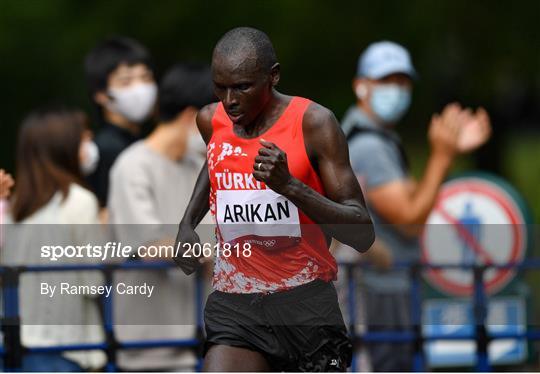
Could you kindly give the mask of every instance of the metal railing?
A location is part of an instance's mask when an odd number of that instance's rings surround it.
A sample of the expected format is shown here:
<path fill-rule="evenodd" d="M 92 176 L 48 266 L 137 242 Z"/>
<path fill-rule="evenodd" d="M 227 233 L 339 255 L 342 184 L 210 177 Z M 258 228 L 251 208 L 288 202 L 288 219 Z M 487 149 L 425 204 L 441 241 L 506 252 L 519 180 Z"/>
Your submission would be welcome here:
<path fill-rule="evenodd" d="M 359 266 L 355 264 L 342 264 L 346 269 L 348 301 L 349 329 L 356 347 L 364 343 L 383 342 L 406 343 L 412 343 L 414 349 L 413 370 L 419 372 L 428 370 L 424 353 L 424 343 L 428 341 L 445 340 L 474 340 L 476 347 L 476 361 L 475 370 L 482 372 L 491 371 L 488 354 L 488 348 L 491 341 L 499 339 L 517 339 L 540 340 L 540 329 L 530 329 L 522 333 L 488 333 L 487 326 L 488 296 L 485 288 L 484 275 L 488 269 L 515 269 L 519 271 L 536 270 L 540 269 L 540 258 L 531 258 L 519 263 L 515 263 L 480 265 L 451 264 L 405 263 L 396 263 L 393 270 L 404 269 L 409 271 L 410 287 L 411 331 L 402 331 L 366 332 L 362 334 L 357 334 L 357 324 L 355 320 L 356 302 L 356 282 L 353 271 Z M 460 269 L 473 271 L 473 291 L 471 297 L 471 304 L 473 308 L 474 329 L 472 333 L 454 333 L 450 336 L 446 334 L 424 334 L 422 330 L 422 272 L 428 270 L 442 270 L 445 269 Z M 352 372 L 357 370 L 357 364 L 353 357 Z"/>
<path fill-rule="evenodd" d="M 153 263 L 135 262 L 126 262 L 121 264 L 73 265 L 20 266 L 14 267 L 0 266 L 0 277 L 2 281 L 3 310 L 2 327 L 4 338 L 3 344 L 0 348 L 0 356 L 4 356 L 4 371 L 19 371 L 22 364 L 23 355 L 29 353 L 55 353 L 67 351 L 102 350 L 107 354 L 106 372 L 117 372 L 116 354 L 118 350 L 167 347 L 191 348 L 197 350 L 202 346 L 203 288 L 203 282 L 201 274 L 197 273 L 194 279 L 195 289 L 196 336 L 191 339 L 145 340 L 135 341 L 120 341 L 115 337 L 113 312 L 114 298 L 112 293 L 107 297 L 102 298 L 103 318 L 103 326 L 105 334 L 105 341 L 97 344 L 79 344 L 59 346 L 37 347 L 24 347 L 21 342 L 18 286 L 21 273 L 36 272 L 49 272 L 100 271 L 104 276 L 104 284 L 108 286 L 113 285 L 113 272 L 119 270 L 128 271 L 141 270 L 145 271 L 156 270 L 165 270 L 176 266 L 170 262 L 157 262 Z M 203 360 L 199 357 L 195 370 L 200 369 Z"/>
<path fill-rule="evenodd" d="M 484 275 L 489 268 L 525 270 L 540 269 L 540 259 L 528 259 L 520 263 L 477 265 L 441 265 L 422 263 L 399 263 L 394 266 L 394 270 L 408 270 L 410 281 L 410 288 L 412 327 L 411 331 L 370 331 L 360 334 L 357 330 L 356 312 L 357 308 L 356 291 L 357 285 L 354 275 L 355 270 L 362 265 L 343 263 L 347 285 L 348 302 L 347 306 L 349 318 L 348 324 L 355 346 L 377 342 L 413 343 L 414 351 L 413 371 L 425 371 L 427 367 L 424 355 L 424 345 L 425 341 L 444 340 L 475 340 L 477 361 L 475 367 L 477 371 L 491 371 L 488 356 L 488 347 L 491 341 L 498 339 L 517 339 L 540 340 L 540 329 L 528 330 L 522 333 L 511 334 L 505 333 L 488 333 L 486 325 L 488 297 L 485 288 Z M 117 350 L 166 347 L 178 347 L 191 348 L 199 351 L 203 343 L 203 317 L 204 279 L 200 272 L 194 277 L 195 293 L 196 336 L 191 339 L 128 341 L 118 341 L 115 334 L 113 313 L 114 301 L 112 295 L 102 299 L 103 315 L 103 326 L 106 339 L 103 343 L 39 347 L 24 347 L 21 341 L 19 303 L 19 278 L 22 273 L 35 272 L 48 272 L 99 271 L 104 275 L 105 285 L 113 285 L 113 273 L 118 270 L 165 270 L 176 266 L 169 262 L 146 263 L 142 262 L 128 262 L 120 264 L 31 266 L 20 266 L 14 267 L 0 266 L 0 277 L 2 281 L 3 311 L 2 323 L 3 343 L 0 347 L 0 354 L 4 359 L 4 371 L 18 371 L 22 364 L 23 356 L 28 353 L 55 353 L 67 351 L 103 350 L 108 358 L 104 371 L 111 372 L 117 371 L 116 356 Z M 471 301 L 474 312 L 474 332 L 465 334 L 455 334 L 451 336 L 440 334 L 424 334 L 422 330 L 422 271 L 448 268 L 468 269 L 474 273 L 473 290 Z M 201 369 L 202 359 L 199 354 L 196 370 Z M 357 362 L 353 357 L 352 370 L 357 371 Z"/>

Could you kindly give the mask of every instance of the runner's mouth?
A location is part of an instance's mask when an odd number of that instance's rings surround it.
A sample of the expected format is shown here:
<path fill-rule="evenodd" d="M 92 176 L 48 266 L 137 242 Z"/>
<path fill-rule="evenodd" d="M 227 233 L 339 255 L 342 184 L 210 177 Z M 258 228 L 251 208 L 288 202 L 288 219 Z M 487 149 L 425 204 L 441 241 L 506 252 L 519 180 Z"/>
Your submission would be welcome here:
<path fill-rule="evenodd" d="M 227 114 L 230 120 L 234 123 L 238 123 L 243 116 L 243 114 L 234 114 L 227 112 Z"/>

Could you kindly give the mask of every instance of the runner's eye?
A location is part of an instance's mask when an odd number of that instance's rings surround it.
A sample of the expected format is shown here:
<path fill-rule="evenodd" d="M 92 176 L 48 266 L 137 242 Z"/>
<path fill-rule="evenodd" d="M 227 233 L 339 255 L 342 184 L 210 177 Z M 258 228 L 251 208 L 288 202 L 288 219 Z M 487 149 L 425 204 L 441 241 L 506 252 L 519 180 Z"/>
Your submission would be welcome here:
<path fill-rule="evenodd" d="M 240 84 L 236 86 L 237 89 L 241 91 L 244 91 L 250 88 L 251 86 L 250 84 L 244 83 L 245 84 Z"/>

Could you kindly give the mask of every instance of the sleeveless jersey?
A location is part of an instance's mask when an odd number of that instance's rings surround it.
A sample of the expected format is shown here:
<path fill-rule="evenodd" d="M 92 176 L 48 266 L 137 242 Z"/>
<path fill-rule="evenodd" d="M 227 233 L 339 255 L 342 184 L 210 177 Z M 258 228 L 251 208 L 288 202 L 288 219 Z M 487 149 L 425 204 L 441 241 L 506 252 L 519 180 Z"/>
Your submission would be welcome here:
<path fill-rule="evenodd" d="M 311 164 L 305 148 L 302 128 L 303 114 L 312 101 L 299 97 L 293 97 L 281 116 L 266 132 L 255 138 L 245 139 L 234 134 L 232 121 L 228 117 L 221 102 L 217 105 L 212 121 L 213 133 L 207 148 L 207 157 L 210 186 L 210 211 L 217 224 L 216 235 L 222 249 L 226 247 L 233 250 L 217 253 L 213 278 L 213 288 L 222 292 L 237 293 L 280 292 L 319 279 L 328 281 L 336 279 L 337 265 L 329 250 L 322 230 L 290 201 L 283 196 L 278 194 L 253 177 L 254 159 L 261 147 L 260 138 L 272 142 L 287 154 L 288 165 L 291 175 L 321 194 L 325 194 L 321 181 Z M 242 250 L 250 247 L 250 253 Z"/>

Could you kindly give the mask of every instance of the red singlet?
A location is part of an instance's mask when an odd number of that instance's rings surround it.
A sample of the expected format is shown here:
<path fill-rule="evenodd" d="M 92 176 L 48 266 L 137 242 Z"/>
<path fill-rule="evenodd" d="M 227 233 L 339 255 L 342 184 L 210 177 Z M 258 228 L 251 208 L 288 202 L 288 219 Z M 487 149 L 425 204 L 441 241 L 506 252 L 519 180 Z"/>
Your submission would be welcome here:
<path fill-rule="evenodd" d="M 312 101 L 295 96 L 275 124 L 259 137 L 248 139 L 241 138 L 234 134 L 233 125 L 224 110 L 222 103 L 218 104 L 212 120 L 213 134 L 207 148 L 207 157 L 210 185 L 210 211 L 217 224 L 217 235 L 219 243 L 230 243 L 232 252 L 227 258 L 228 251 L 218 253 L 214 269 L 213 286 L 216 290 L 233 293 L 277 292 L 301 285 L 319 278 L 326 281 L 334 280 L 337 273 L 337 265 L 329 250 L 322 231 L 316 224 L 287 199 L 266 187 L 264 183 L 256 181 L 252 175 L 254 159 L 262 145 L 258 142 L 262 138 L 275 144 L 287 154 L 288 165 L 291 175 L 321 194 L 325 194 L 320 178 L 313 169 L 305 149 L 302 127 L 303 114 Z M 244 256 L 243 248 L 247 242 L 251 248 L 251 256 Z"/>

